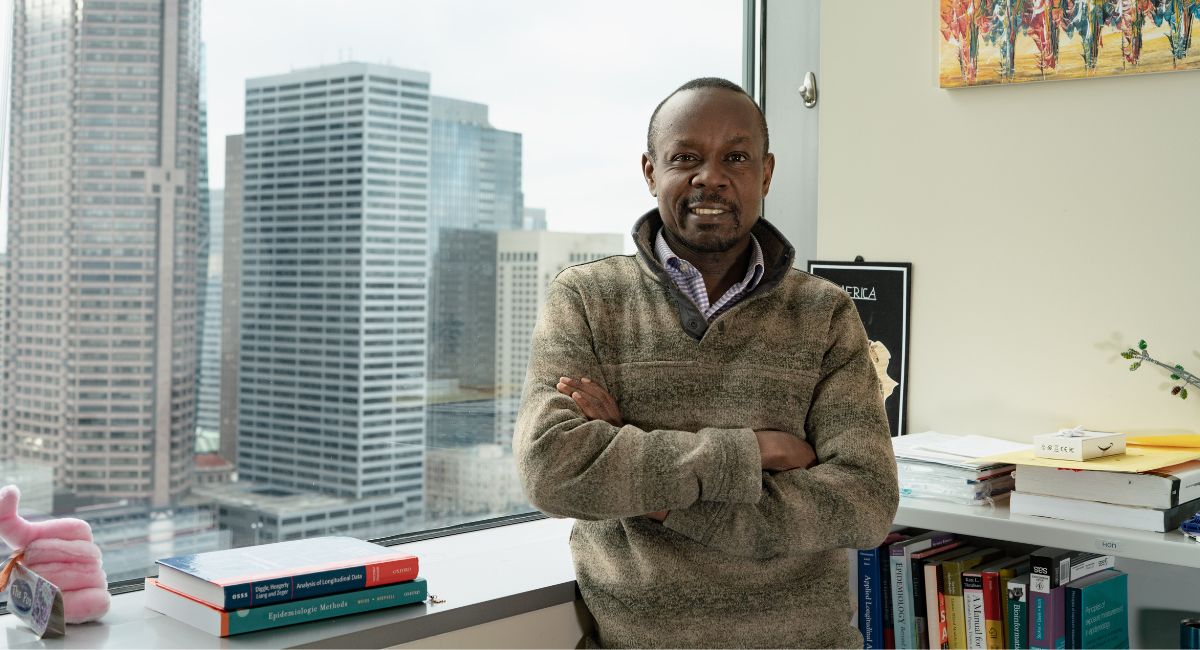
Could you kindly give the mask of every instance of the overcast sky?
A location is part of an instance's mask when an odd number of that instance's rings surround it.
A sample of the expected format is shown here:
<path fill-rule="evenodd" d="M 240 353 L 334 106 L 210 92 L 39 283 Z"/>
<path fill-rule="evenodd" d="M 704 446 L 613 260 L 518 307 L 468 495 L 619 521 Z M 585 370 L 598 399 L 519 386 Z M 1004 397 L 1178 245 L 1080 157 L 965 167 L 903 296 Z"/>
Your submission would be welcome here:
<path fill-rule="evenodd" d="M 203 5 L 203 35 L 206 51 L 211 186 L 224 186 L 224 136 L 243 132 L 244 82 L 249 78 L 349 60 L 388 64 L 430 72 L 434 94 L 488 104 L 493 127 L 523 133 L 525 205 L 546 208 L 551 230 L 626 233 L 636 217 L 654 205 L 640 177 L 639 164 L 649 115 L 659 100 L 684 81 L 698 76 L 722 76 L 741 83 L 742 0 L 206 0 Z M 12 0 L 0 0 L 0 61 L 8 48 L 12 32 L 3 25 Z M 0 248 L 5 244 L 7 204 L 0 206 Z"/>
<path fill-rule="evenodd" d="M 644 147 L 647 119 L 659 100 L 684 81 L 699 76 L 722 76 L 741 83 L 741 0 L 350 0 L 209 0 L 204 4 L 203 37 L 206 44 L 211 174 L 212 186 L 223 186 L 224 135 L 242 132 L 245 79 L 347 60 L 383 63 L 430 72 L 432 93 L 488 104 L 492 126 L 524 134 L 524 188 L 527 207 L 545 207 L 551 230 L 626 232 L 636 217 L 654 205 L 640 177 L 639 159 Z"/>

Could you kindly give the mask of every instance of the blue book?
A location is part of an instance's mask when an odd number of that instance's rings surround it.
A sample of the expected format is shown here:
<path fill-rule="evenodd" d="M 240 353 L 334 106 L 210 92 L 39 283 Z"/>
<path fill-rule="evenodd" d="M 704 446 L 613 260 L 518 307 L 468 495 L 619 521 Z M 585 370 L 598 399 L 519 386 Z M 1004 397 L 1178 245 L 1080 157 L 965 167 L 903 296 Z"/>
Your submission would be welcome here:
<path fill-rule="evenodd" d="M 1066 633 L 1066 644 L 1067 648 L 1092 649 L 1117 649 L 1129 647 L 1128 610 L 1128 581 L 1125 573 L 1115 569 L 1108 569 L 1069 583 L 1065 587 L 1067 616 Z"/>
<path fill-rule="evenodd" d="M 890 607 L 887 597 L 890 588 L 889 583 L 888 546 L 892 543 L 905 539 L 905 535 L 891 532 L 880 547 L 858 551 L 858 626 L 864 640 L 864 649 L 880 649 L 894 647 L 894 641 L 889 642 L 887 631 L 891 629 L 891 624 L 889 619 Z"/>
<path fill-rule="evenodd" d="M 357 590 L 413 580 L 418 574 L 418 560 L 400 547 L 386 547 L 348 536 L 313 538 L 165 558 L 157 561 L 159 569 L 158 583 L 171 590 L 223 610 L 234 610 Z"/>
<path fill-rule="evenodd" d="M 879 548 L 858 551 L 859 563 L 858 570 L 859 587 L 858 592 L 858 622 L 865 649 L 879 649 L 884 648 L 882 632 L 883 618 L 882 602 L 880 590 L 881 575 L 880 568 L 880 560 L 883 555 L 883 550 Z"/>
<path fill-rule="evenodd" d="M 235 611 L 225 611 L 163 587 L 154 578 L 146 578 L 146 607 L 157 611 L 216 636 L 226 636 L 363 612 L 422 602 L 428 597 L 427 582 L 421 578 L 406 582 L 352 592 L 335 594 Z"/>

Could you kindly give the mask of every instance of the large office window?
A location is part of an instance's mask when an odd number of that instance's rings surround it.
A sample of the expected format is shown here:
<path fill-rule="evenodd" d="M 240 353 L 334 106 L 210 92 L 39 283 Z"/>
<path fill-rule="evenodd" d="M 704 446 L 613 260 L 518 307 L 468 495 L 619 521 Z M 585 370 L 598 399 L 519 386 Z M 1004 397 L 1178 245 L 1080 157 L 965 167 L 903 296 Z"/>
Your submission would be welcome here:
<path fill-rule="evenodd" d="M 476 522 L 531 511 L 517 480 L 511 445 L 533 328 L 550 280 L 564 267 L 630 251 L 629 226 L 653 204 L 638 167 L 649 114 L 667 93 L 694 76 L 743 77 L 742 0 L 470 1 L 119 0 L 16 0 L 4 44 L 10 60 L 6 187 L 2 328 L 3 354 L 0 475 L 23 488 L 23 513 L 30 517 L 77 516 L 91 523 L 111 580 L 141 578 L 162 556 L 333 534 L 376 538 Z"/>

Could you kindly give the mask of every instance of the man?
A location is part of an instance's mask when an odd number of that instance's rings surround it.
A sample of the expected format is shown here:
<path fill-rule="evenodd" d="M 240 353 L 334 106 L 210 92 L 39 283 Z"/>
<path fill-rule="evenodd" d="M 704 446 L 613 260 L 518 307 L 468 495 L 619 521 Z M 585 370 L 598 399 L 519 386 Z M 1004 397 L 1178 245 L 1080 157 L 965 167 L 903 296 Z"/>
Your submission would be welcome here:
<path fill-rule="evenodd" d="M 690 81 L 664 100 L 652 117 L 642 166 L 648 188 L 659 204 L 634 226 L 638 255 L 613 257 L 567 269 L 553 282 L 535 334 L 531 363 L 516 429 L 515 449 L 522 481 L 533 504 L 550 515 L 578 518 L 570 538 L 578 585 L 598 625 L 591 643 L 606 647 L 861 647 L 862 639 L 851 622 L 846 548 L 868 548 L 880 544 L 891 526 L 899 496 L 886 416 L 861 323 L 850 299 L 835 285 L 791 268 L 795 250 L 773 226 L 758 217 L 775 168 L 761 111 L 746 93 L 728 81 L 707 78 Z"/>

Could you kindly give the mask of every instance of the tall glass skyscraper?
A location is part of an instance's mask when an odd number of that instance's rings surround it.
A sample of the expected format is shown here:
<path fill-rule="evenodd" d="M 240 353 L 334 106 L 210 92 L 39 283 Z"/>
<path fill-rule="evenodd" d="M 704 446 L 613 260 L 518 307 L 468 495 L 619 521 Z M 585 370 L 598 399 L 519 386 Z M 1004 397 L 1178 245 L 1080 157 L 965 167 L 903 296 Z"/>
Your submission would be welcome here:
<path fill-rule="evenodd" d="M 345 63 L 247 80 L 245 114 L 242 285 L 237 469 L 241 480 L 279 490 L 310 492 L 352 499 L 365 509 L 373 499 L 399 502 L 392 512 L 412 519 L 422 512 L 426 359 L 426 287 L 430 133 L 429 74 L 382 65 Z"/>
<path fill-rule="evenodd" d="M 444 380 L 434 391 L 452 394 L 460 387 L 491 392 L 494 383 L 496 348 L 495 329 L 496 231 L 521 229 L 524 215 L 522 184 L 522 134 L 494 128 L 489 122 L 487 105 L 436 96 L 432 98 L 432 159 L 430 240 L 431 262 L 430 316 L 431 320 L 430 379 Z M 429 417 L 440 418 L 434 408 Z"/>
<path fill-rule="evenodd" d="M 163 0 L 159 2 L 76 2 L 72 0 L 15 0 L 13 26 L 9 256 L 8 347 L 3 398 L 9 410 L 2 423 L 8 455 L 53 465 L 55 484 L 82 496 L 124 498 L 164 507 L 189 489 L 195 424 L 196 322 L 198 230 L 200 11 L 199 0 Z"/>
<path fill-rule="evenodd" d="M 432 173 L 430 235 L 431 249 L 437 251 L 440 231 L 453 229 L 494 231 L 522 229 L 524 201 L 522 189 L 522 134 L 494 128 L 488 121 L 488 105 L 435 96 L 432 100 Z"/>

